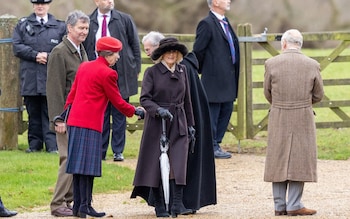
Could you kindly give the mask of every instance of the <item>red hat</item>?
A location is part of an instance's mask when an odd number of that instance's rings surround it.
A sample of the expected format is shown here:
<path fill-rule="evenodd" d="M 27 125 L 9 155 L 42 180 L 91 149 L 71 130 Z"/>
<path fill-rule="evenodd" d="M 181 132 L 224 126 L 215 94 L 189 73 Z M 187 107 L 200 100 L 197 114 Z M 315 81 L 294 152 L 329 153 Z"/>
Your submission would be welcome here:
<path fill-rule="evenodd" d="M 119 52 L 121 49 L 122 51 L 122 42 L 119 40 L 113 37 L 102 37 L 97 41 L 96 46 L 96 48 L 97 52 L 104 51 Z"/>

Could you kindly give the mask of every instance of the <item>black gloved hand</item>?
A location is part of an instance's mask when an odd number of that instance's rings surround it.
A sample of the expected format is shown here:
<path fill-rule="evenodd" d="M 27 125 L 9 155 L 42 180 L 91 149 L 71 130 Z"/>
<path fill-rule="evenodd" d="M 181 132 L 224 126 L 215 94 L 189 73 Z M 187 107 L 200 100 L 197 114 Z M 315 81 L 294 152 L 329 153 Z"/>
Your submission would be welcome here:
<path fill-rule="evenodd" d="M 161 118 L 167 120 L 165 119 L 169 119 L 171 122 L 173 118 L 173 116 L 168 109 L 167 109 L 160 107 L 157 109 L 157 113 Z"/>
<path fill-rule="evenodd" d="M 141 119 L 145 119 L 144 118 L 145 113 L 143 109 L 139 108 L 136 108 L 135 111 L 135 115 L 139 116 Z"/>
<path fill-rule="evenodd" d="M 196 138 L 195 135 L 196 131 L 193 126 L 189 126 L 188 128 L 188 132 L 190 140 L 190 149 L 191 153 L 194 153 L 195 145 Z"/>

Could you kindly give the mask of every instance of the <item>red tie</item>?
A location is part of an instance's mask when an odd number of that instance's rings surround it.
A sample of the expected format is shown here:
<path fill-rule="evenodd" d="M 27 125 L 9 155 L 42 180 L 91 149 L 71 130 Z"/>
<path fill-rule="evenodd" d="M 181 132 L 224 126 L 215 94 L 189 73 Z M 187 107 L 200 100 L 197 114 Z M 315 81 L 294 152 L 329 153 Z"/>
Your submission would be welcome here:
<path fill-rule="evenodd" d="M 102 28 L 102 34 L 101 35 L 102 37 L 107 36 L 107 20 L 106 19 L 107 15 L 103 15 Z"/>

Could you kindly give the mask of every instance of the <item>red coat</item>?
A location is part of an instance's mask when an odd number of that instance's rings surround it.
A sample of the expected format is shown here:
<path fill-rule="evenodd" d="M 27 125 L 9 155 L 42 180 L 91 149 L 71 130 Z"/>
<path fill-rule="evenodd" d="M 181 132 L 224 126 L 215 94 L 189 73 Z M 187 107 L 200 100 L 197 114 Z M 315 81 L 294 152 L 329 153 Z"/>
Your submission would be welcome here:
<path fill-rule="evenodd" d="M 135 107 L 128 103 L 122 98 L 117 84 L 118 76 L 117 72 L 109 67 L 107 62 L 104 57 L 100 57 L 93 61 L 82 63 L 79 67 L 73 84 L 70 92 L 67 98 L 65 108 L 72 103 L 72 105 L 67 123 L 69 126 L 73 126 L 90 129 L 102 132 L 102 128 L 105 109 L 109 100 L 113 105 L 117 109 L 123 114 L 128 117 L 132 117 L 135 112 Z"/>

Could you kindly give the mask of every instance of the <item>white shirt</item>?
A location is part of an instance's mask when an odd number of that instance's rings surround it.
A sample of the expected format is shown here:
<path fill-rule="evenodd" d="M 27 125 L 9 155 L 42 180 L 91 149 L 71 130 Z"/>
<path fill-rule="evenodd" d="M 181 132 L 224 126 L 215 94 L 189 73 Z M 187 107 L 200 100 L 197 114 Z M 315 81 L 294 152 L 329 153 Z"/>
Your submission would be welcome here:
<path fill-rule="evenodd" d="M 81 60 L 82 60 L 82 58 L 80 49 L 80 45 L 81 44 L 77 45 L 70 39 L 69 38 L 68 36 L 67 38 L 70 42 L 75 48 L 77 51 L 79 55 Z"/>
<path fill-rule="evenodd" d="M 36 20 L 40 23 L 41 23 L 41 19 L 45 20 L 44 21 L 43 23 L 45 24 L 48 20 L 48 15 L 47 15 L 43 17 L 36 16 Z"/>
<path fill-rule="evenodd" d="M 104 13 L 103 15 L 98 9 L 98 13 L 97 18 L 99 27 L 96 33 L 96 43 L 98 39 L 101 38 L 102 31 L 102 27 L 103 17 Z M 107 25 L 107 36 L 110 36 L 110 33 L 108 28 L 108 24 L 110 20 L 111 16 L 111 12 L 104 14 L 107 15 L 106 19 Z"/>
<path fill-rule="evenodd" d="M 219 14 L 213 11 L 211 11 L 217 18 L 218 20 L 222 20 L 226 17 L 224 16 Z M 224 32 L 226 32 L 224 25 L 221 21 L 220 24 Z"/>

